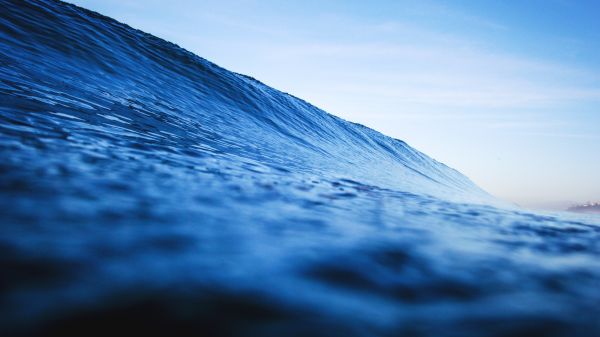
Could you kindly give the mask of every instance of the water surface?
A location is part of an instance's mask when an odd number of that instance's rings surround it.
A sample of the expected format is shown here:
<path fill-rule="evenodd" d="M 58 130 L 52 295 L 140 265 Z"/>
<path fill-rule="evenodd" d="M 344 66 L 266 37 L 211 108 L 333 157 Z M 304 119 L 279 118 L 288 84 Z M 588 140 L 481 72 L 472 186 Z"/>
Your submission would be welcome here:
<path fill-rule="evenodd" d="M 600 336 L 600 220 L 596 217 L 578 218 L 554 214 L 537 214 L 503 204 L 473 184 L 468 178 L 399 141 L 331 115 L 299 99 L 269 87 L 249 77 L 227 71 L 172 44 L 92 12 L 57 1 L 3 1 L 0 18 L 0 335 L 91 335 L 340 336 Z"/>

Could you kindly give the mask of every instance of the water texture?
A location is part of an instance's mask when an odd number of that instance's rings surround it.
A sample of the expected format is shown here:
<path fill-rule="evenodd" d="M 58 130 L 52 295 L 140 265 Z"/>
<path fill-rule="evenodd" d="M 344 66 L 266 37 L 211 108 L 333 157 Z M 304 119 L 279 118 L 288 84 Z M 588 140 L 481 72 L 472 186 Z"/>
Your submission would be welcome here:
<path fill-rule="evenodd" d="M 181 335 L 206 336 L 600 336 L 600 218 L 530 213 L 496 200 L 458 172 L 430 158 L 400 141 L 331 115 L 302 100 L 269 87 L 252 78 L 228 71 L 165 41 L 98 14 L 62 2 L 2 0 L 0 20 L 0 336 Z"/>

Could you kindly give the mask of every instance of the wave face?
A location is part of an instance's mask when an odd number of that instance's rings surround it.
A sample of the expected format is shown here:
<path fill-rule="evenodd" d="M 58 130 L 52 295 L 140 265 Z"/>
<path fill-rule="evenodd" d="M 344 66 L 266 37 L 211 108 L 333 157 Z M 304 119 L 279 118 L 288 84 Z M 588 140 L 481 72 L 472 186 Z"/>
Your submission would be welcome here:
<path fill-rule="evenodd" d="M 331 115 L 302 100 L 269 87 L 249 77 L 230 72 L 175 45 L 97 14 L 59 1 L 4 1 L 0 15 L 0 254 L 1 278 L 0 327 L 14 335 L 152 335 L 371 336 L 518 336 L 586 336 L 600 333 L 600 226 L 595 218 L 571 219 L 496 207 L 498 202 L 458 172 L 422 154 L 401 141 Z"/>

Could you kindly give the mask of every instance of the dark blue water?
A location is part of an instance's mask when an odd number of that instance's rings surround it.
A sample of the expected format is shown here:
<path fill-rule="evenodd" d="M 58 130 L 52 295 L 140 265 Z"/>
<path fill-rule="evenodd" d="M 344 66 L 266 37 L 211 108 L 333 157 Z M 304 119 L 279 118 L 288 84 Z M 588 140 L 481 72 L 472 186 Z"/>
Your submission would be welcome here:
<path fill-rule="evenodd" d="M 90 11 L 60 2 L 3 0 L 0 17 L 0 335 L 113 336 L 119 335 L 268 336 L 600 336 L 600 219 L 532 213 L 504 205 L 474 185 L 468 178 L 399 141 L 357 124 L 350 123 L 248 77 L 228 71 L 167 42 Z"/>

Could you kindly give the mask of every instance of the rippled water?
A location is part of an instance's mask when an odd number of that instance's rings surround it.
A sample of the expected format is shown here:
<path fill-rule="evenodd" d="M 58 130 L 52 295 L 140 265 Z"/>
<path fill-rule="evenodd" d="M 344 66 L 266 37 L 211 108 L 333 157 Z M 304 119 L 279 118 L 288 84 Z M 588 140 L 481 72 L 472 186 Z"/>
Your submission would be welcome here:
<path fill-rule="evenodd" d="M 599 336 L 600 332 L 600 218 L 575 218 L 554 214 L 535 214 L 502 204 L 455 171 L 398 141 L 328 114 L 303 101 L 242 75 L 232 73 L 169 43 L 92 12 L 57 1 L 3 1 L 0 22 L 0 335 L 83 335 L 414 336 Z"/>

